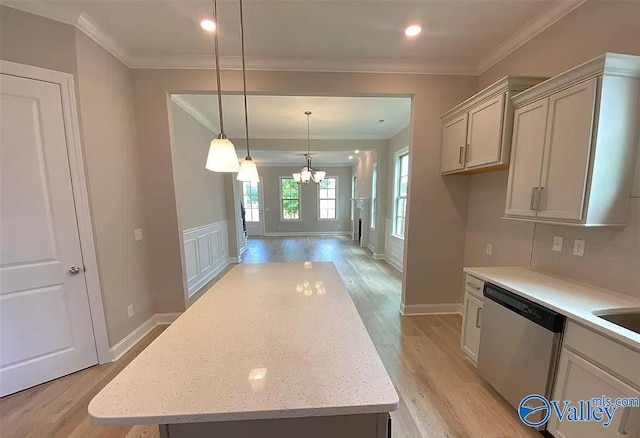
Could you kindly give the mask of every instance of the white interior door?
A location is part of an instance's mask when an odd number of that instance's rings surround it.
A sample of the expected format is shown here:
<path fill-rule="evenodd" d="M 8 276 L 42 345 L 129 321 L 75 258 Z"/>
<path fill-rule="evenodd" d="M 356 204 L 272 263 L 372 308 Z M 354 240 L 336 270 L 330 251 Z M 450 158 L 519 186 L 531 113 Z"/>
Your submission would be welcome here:
<path fill-rule="evenodd" d="M 247 230 L 247 234 L 251 236 L 259 236 L 264 235 L 264 220 L 263 207 L 262 184 L 262 177 L 260 183 L 242 182 L 243 202 L 245 210 L 245 219 Z"/>
<path fill-rule="evenodd" d="M 528 104 L 521 108 L 516 109 L 514 116 L 513 136 L 506 205 L 506 215 L 529 216 L 536 216 L 536 207 L 544 147 L 548 104 L 548 98 Z"/>
<path fill-rule="evenodd" d="M 0 142 L 0 395 L 4 396 L 96 364 L 97 356 L 87 293 L 71 180 L 63 118 L 60 85 L 2 74 L 0 81 L 0 123 L 2 127 Z"/>
<path fill-rule="evenodd" d="M 541 182 L 541 194 L 538 217 L 581 220 L 583 211 L 585 192 L 589 167 L 596 93 L 596 79 L 594 78 L 553 95 L 549 99 L 549 106 L 547 128 L 547 136 Z"/>

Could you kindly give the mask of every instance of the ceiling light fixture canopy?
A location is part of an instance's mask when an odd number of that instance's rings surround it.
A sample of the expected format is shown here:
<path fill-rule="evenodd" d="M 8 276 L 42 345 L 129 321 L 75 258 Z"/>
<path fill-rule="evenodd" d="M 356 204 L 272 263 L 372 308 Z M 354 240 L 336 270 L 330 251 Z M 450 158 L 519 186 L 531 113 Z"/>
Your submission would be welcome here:
<path fill-rule="evenodd" d="M 326 175 L 325 171 L 314 169 L 311 164 L 310 143 L 310 119 L 312 112 L 310 111 L 306 111 L 305 114 L 307 118 L 307 143 L 308 149 L 306 155 L 305 153 L 306 165 L 297 173 L 293 173 L 293 177 L 296 182 L 300 184 L 307 184 L 312 181 L 318 184 L 323 181 Z"/>
<path fill-rule="evenodd" d="M 216 74 L 218 103 L 220 132 L 217 138 L 211 141 L 205 167 L 207 169 L 216 172 L 238 172 L 240 167 L 234 145 L 227 137 L 224 131 L 224 127 L 222 105 L 222 97 L 219 62 L 219 55 L 218 30 L 214 34 L 214 45 Z M 213 0 L 213 4 L 212 15 L 214 23 L 218 24 L 217 13 L 217 5 L 216 0 Z"/>
<path fill-rule="evenodd" d="M 245 118 L 245 128 L 247 153 L 245 159 L 241 161 L 239 173 L 236 180 L 257 183 L 259 183 L 260 179 L 255 162 L 251 158 L 250 153 L 248 120 L 247 99 L 246 71 L 245 60 L 244 37 L 243 3 L 243 0 L 239 0 L 241 39 L 242 71 L 243 81 L 244 112 Z"/>

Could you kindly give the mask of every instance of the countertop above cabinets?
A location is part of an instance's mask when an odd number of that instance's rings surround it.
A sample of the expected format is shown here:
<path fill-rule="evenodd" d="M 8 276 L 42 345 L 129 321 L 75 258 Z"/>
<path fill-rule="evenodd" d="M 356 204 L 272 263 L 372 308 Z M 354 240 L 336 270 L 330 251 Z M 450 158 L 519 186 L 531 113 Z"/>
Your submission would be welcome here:
<path fill-rule="evenodd" d="M 442 174 L 461 173 L 470 173 L 492 169 L 505 168 L 509 162 L 509 157 L 513 115 L 513 109 L 510 98 L 516 94 L 546 80 L 548 78 L 534 77 L 505 77 L 465 101 L 441 116 L 443 125 L 441 167 Z"/>
<path fill-rule="evenodd" d="M 511 100 L 515 110 L 513 121 L 512 144 L 505 214 L 506 218 L 580 226 L 615 226 L 626 225 L 628 200 L 632 184 L 634 160 L 638 142 L 640 94 L 640 57 L 636 56 L 608 53 L 518 94 Z"/>

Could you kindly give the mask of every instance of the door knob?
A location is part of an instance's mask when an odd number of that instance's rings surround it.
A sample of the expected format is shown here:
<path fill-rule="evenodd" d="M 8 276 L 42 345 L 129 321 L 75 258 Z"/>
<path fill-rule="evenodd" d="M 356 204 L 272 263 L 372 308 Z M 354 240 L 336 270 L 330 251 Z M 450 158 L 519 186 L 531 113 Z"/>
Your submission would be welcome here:
<path fill-rule="evenodd" d="M 69 272 L 74 275 L 79 274 L 81 272 L 81 268 L 77 266 L 73 266 L 69 268 Z"/>

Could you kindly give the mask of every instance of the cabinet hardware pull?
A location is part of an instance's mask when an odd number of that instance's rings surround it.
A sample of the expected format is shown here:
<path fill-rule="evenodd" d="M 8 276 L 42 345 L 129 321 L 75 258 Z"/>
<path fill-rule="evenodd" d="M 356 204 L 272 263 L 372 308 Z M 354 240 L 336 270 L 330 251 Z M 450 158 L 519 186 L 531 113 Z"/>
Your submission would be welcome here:
<path fill-rule="evenodd" d="M 468 163 L 469 159 L 469 154 L 470 144 L 467 144 L 464 153 L 464 163 Z"/>
<path fill-rule="evenodd" d="M 623 407 L 623 411 L 620 423 L 618 430 L 618 434 L 623 435 L 627 435 L 628 433 L 626 429 L 630 413 L 630 407 Z"/>
<path fill-rule="evenodd" d="M 531 191 L 530 204 L 530 210 L 531 210 L 535 211 L 536 209 L 535 205 L 536 195 L 538 188 L 536 187 L 532 187 Z"/>
<path fill-rule="evenodd" d="M 538 193 L 538 198 L 536 204 L 537 208 L 535 208 L 539 211 L 543 210 L 542 205 L 541 207 L 544 187 L 540 187 Z"/>
<path fill-rule="evenodd" d="M 464 146 L 461 146 L 459 149 L 459 158 L 458 163 L 462 165 L 463 163 L 463 156 Z"/>
<path fill-rule="evenodd" d="M 481 288 L 478 286 L 476 286 L 469 282 L 466 282 L 466 285 L 474 289 L 479 291 Z"/>
<path fill-rule="evenodd" d="M 476 324 L 475 322 L 476 328 L 481 328 L 479 320 L 480 320 L 480 315 L 482 308 L 480 307 L 477 308 L 476 317 Z"/>

